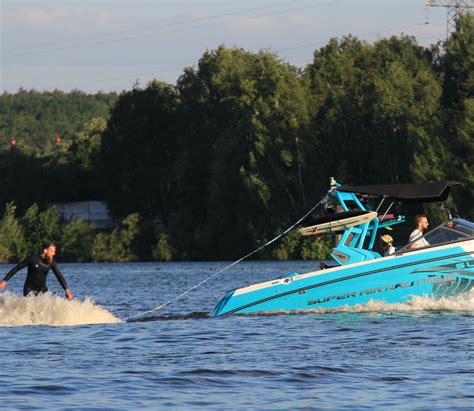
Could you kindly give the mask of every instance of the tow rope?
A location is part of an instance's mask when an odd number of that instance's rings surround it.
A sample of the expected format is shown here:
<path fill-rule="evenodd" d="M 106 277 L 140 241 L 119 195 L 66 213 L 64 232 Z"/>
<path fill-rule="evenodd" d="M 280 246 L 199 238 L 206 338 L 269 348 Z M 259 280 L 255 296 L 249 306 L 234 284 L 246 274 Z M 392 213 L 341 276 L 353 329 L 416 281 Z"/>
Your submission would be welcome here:
<path fill-rule="evenodd" d="M 154 308 L 124 319 L 124 321 L 130 321 L 128 320 L 139 318 L 151 313 L 159 310 L 165 307 L 205 283 L 239 263 L 249 257 L 258 252 L 262 250 L 286 234 L 296 226 L 315 210 L 319 206 L 323 200 L 321 200 L 310 210 L 302 217 L 283 232 L 274 238 L 258 248 L 237 260 L 220 270 L 183 292 L 176 296 L 170 300 Z"/>

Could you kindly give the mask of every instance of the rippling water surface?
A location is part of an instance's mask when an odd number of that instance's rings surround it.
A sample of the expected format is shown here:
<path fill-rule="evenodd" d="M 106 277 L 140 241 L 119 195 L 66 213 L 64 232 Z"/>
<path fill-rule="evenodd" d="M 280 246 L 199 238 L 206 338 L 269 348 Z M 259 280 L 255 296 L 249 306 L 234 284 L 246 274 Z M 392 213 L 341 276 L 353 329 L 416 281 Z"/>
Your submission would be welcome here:
<path fill-rule="evenodd" d="M 25 299 L 20 296 L 25 274 L 18 273 L 9 283 L 7 290 L 0 293 L 0 340 L 2 346 L 0 364 L 0 404 L 3 409 L 155 409 L 167 407 L 177 409 L 273 408 L 290 409 L 306 408 L 327 409 L 472 409 L 474 402 L 474 294 L 457 299 L 438 301 L 419 299 L 409 304 L 390 305 L 373 303 L 356 309 L 302 314 L 252 315 L 211 318 L 208 314 L 221 296 L 230 289 L 296 271 L 302 272 L 314 269 L 314 262 L 276 262 L 243 263 L 222 274 L 159 311 L 128 322 L 121 321 L 162 304 L 223 268 L 226 263 L 203 263 L 61 264 L 62 270 L 76 298 L 72 303 L 53 295 Z M 50 290 L 57 294 L 61 291 L 52 274 L 49 279 Z M 11 266 L 1 266 L 4 274 Z"/>

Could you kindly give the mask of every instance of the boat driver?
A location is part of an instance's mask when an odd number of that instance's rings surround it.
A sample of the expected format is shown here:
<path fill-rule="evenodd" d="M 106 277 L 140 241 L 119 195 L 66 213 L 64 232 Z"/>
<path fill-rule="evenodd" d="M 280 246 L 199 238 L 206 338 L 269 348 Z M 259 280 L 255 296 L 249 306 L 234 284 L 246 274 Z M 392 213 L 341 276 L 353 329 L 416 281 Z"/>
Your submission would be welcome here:
<path fill-rule="evenodd" d="M 425 247 L 431 245 L 424 238 L 420 238 L 423 234 L 428 228 L 429 224 L 426 214 L 420 214 L 415 217 L 414 221 L 415 225 L 415 228 L 410 235 L 408 242 L 411 243 L 409 247 L 412 248 L 416 248 Z M 416 242 L 415 240 L 419 238 Z"/>

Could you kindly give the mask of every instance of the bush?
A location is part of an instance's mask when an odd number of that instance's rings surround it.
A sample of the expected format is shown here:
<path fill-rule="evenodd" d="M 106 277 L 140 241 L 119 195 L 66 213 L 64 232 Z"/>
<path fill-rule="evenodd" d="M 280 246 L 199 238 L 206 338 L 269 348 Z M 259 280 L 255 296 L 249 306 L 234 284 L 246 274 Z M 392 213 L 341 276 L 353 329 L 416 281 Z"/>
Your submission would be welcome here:
<path fill-rule="evenodd" d="M 170 237 L 167 232 L 160 232 L 157 237 L 158 241 L 152 253 L 154 258 L 159 261 L 172 261 L 175 257 L 175 251 L 170 243 Z"/>
<path fill-rule="evenodd" d="M 15 215 L 16 207 L 13 202 L 6 204 L 4 215 L 0 223 L 0 262 L 4 263 L 22 259 L 26 257 L 28 250 L 23 229 Z"/>
<path fill-rule="evenodd" d="M 96 234 L 94 226 L 78 219 L 74 219 L 64 227 L 61 243 L 61 254 L 63 259 L 67 261 L 84 262 L 90 261 L 92 257 L 92 250 Z"/>
<path fill-rule="evenodd" d="M 139 224 L 140 220 L 140 217 L 138 213 L 133 213 L 126 217 L 122 222 L 122 227 L 114 229 L 111 234 L 103 233 L 99 233 L 95 238 L 92 250 L 92 257 L 94 261 L 125 262 L 137 261 L 138 259 L 136 254 L 133 250 L 134 241 L 138 236 L 140 232 Z"/>
<path fill-rule="evenodd" d="M 45 242 L 59 242 L 62 237 L 64 225 L 61 220 L 61 216 L 56 207 L 52 206 L 41 213 L 37 204 L 33 204 L 25 213 L 23 217 L 20 220 L 24 230 L 25 235 L 26 245 L 29 250 L 40 250 L 42 246 Z"/>

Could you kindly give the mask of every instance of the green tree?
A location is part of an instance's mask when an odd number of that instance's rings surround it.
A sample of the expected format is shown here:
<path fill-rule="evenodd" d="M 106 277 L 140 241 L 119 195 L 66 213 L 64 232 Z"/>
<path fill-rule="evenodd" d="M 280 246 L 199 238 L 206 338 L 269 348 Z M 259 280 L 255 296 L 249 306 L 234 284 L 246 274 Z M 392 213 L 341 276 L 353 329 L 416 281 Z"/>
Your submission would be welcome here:
<path fill-rule="evenodd" d="M 10 140 L 16 139 L 18 148 L 28 154 L 39 154 L 54 150 L 56 137 L 63 137 L 63 141 L 76 132 L 92 118 L 97 117 L 108 118 L 110 109 L 116 103 L 117 93 L 103 93 L 89 94 L 76 90 L 67 93 L 57 90 L 50 92 L 41 92 L 21 89 L 16 93 L 12 94 L 5 92 L 0 95 L 0 147 L 7 147 Z"/>
<path fill-rule="evenodd" d="M 436 117 L 439 110 L 440 84 L 433 69 L 431 52 L 417 45 L 413 38 L 405 36 L 378 40 L 373 46 L 349 36 L 339 41 L 333 38 L 327 46 L 315 52 L 314 61 L 306 70 L 306 75 L 309 79 L 316 106 L 316 110 L 313 122 L 316 151 L 313 156 L 326 176 L 335 175 L 339 165 L 344 165 L 347 181 L 358 184 L 421 181 L 436 179 L 442 176 L 440 159 L 443 155 L 443 149 L 439 135 L 441 122 Z"/>
<path fill-rule="evenodd" d="M 163 225 L 167 225 L 170 211 L 174 178 L 174 166 L 176 154 L 176 125 L 178 121 L 176 110 L 179 100 L 174 88 L 169 85 L 155 80 L 150 83 L 145 90 L 135 89 L 121 95 L 114 109 L 103 138 L 100 155 L 100 161 L 104 178 L 108 183 L 104 192 L 112 213 L 120 218 L 132 212 L 138 212 L 145 218 L 159 218 Z"/>
<path fill-rule="evenodd" d="M 176 253 L 172 246 L 169 234 L 164 230 L 159 230 L 157 238 L 157 243 L 152 252 L 154 258 L 159 261 L 173 261 L 176 257 Z"/>
<path fill-rule="evenodd" d="M 122 221 L 122 226 L 113 230 L 111 233 L 98 233 L 94 241 L 92 252 L 92 257 L 94 261 L 123 262 L 137 261 L 137 255 L 134 249 L 134 242 L 140 233 L 139 223 L 140 217 L 138 213 L 132 213 Z"/>
<path fill-rule="evenodd" d="M 374 46 L 374 53 L 382 68 L 374 81 L 374 136 L 371 154 L 375 159 L 372 165 L 386 181 L 403 182 L 423 182 L 443 179 L 442 164 L 445 153 L 440 136 L 441 121 L 439 100 L 441 95 L 441 86 L 432 66 L 432 55 L 425 49 L 417 45 L 415 40 L 410 37 L 392 38 L 377 42 Z"/>
<path fill-rule="evenodd" d="M 24 228 L 25 236 L 26 240 L 25 241 L 30 252 L 41 250 L 42 245 L 46 242 L 59 242 L 62 237 L 63 227 L 61 216 L 56 207 L 52 206 L 44 211 L 40 211 L 38 204 L 33 204 L 25 213 L 21 219 L 21 223 Z"/>
<path fill-rule="evenodd" d="M 0 207 L 2 207 L 7 203 L 14 202 L 20 211 L 24 211 L 33 203 L 38 203 L 45 204 L 48 190 L 43 185 L 43 180 L 42 176 L 44 175 L 41 161 L 31 155 L 26 154 L 14 147 L 10 149 L 0 153 L 0 184 L 2 188 L 0 192 Z"/>
<path fill-rule="evenodd" d="M 61 245 L 61 255 L 63 260 L 77 262 L 87 262 L 92 260 L 92 250 L 96 234 L 96 231 L 93 225 L 89 224 L 78 219 L 74 219 L 64 227 L 63 233 L 60 245 Z"/>
<path fill-rule="evenodd" d="M 85 157 L 93 157 L 93 153 L 86 152 L 91 148 L 96 151 L 100 144 L 96 144 L 97 133 L 87 140 L 83 135 L 89 133 L 91 127 L 97 129 L 95 123 L 97 118 L 102 118 L 102 124 L 108 119 L 110 109 L 115 103 L 117 97 L 115 93 L 106 94 L 100 93 L 90 95 L 76 90 L 69 93 L 59 91 L 47 92 L 28 91 L 21 89 L 16 94 L 4 93 L 0 95 L 0 182 L 3 188 L 0 198 L 0 205 L 13 200 L 21 212 L 36 202 L 42 207 L 55 202 L 72 201 L 94 198 L 101 193 L 96 165 L 91 165 Z M 79 155 L 66 155 L 64 147 L 78 148 Z M 10 145 L 11 140 L 17 141 L 15 146 Z M 70 144 L 72 140 L 77 140 L 78 144 Z M 57 137 L 62 141 L 56 142 Z"/>
<path fill-rule="evenodd" d="M 173 221 L 183 229 L 174 231 L 179 243 L 189 257 L 194 258 L 205 255 L 231 258 L 270 238 L 275 230 L 275 221 L 284 224 L 298 213 L 305 200 L 305 190 L 301 171 L 304 155 L 300 134 L 309 120 L 306 93 L 295 69 L 279 60 L 273 53 L 262 51 L 256 54 L 235 48 L 230 50 L 221 45 L 218 49 L 204 53 L 196 69 L 188 68 L 178 82 L 177 88 L 181 99 L 180 113 L 185 126 L 180 135 L 181 150 L 177 170 L 178 180 L 177 195 L 179 206 Z"/>
<path fill-rule="evenodd" d="M 34 203 L 32 206 L 27 209 L 25 213 L 20 220 L 25 232 L 25 239 L 29 250 L 40 250 L 40 247 L 44 240 L 43 231 L 39 229 L 40 211 L 38 204 Z"/>
<path fill-rule="evenodd" d="M 103 192 L 107 182 L 102 176 L 100 170 L 99 156 L 101 145 L 102 135 L 106 129 L 106 120 L 100 117 L 92 119 L 85 124 L 82 129 L 57 145 L 54 150 L 43 155 L 42 160 L 46 180 L 55 182 L 56 188 L 53 196 L 48 197 L 50 202 L 61 202 L 82 201 L 94 199 L 103 199 Z"/>
<path fill-rule="evenodd" d="M 455 30 L 448 40 L 446 53 L 440 55 L 439 64 L 444 76 L 442 101 L 444 117 L 444 144 L 449 148 L 449 154 L 445 162 L 445 173 L 449 178 L 457 180 L 463 183 L 463 187 L 458 191 L 456 199 L 461 212 L 468 217 L 474 217 L 474 212 L 472 208 L 472 200 L 474 196 L 474 105 L 474 15 L 462 15 L 458 21 Z"/>
<path fill-rule="evenodd" d="M 28 249 L 24 246 L 26 245 L 23 229 L 20 222 L 15 216 L 16 208 L 13 202 L 6 204 L 4 215 L 0 223 L 0 261 L 3 263 L 17 261 L 25 258 L 28 253 Z"/>

